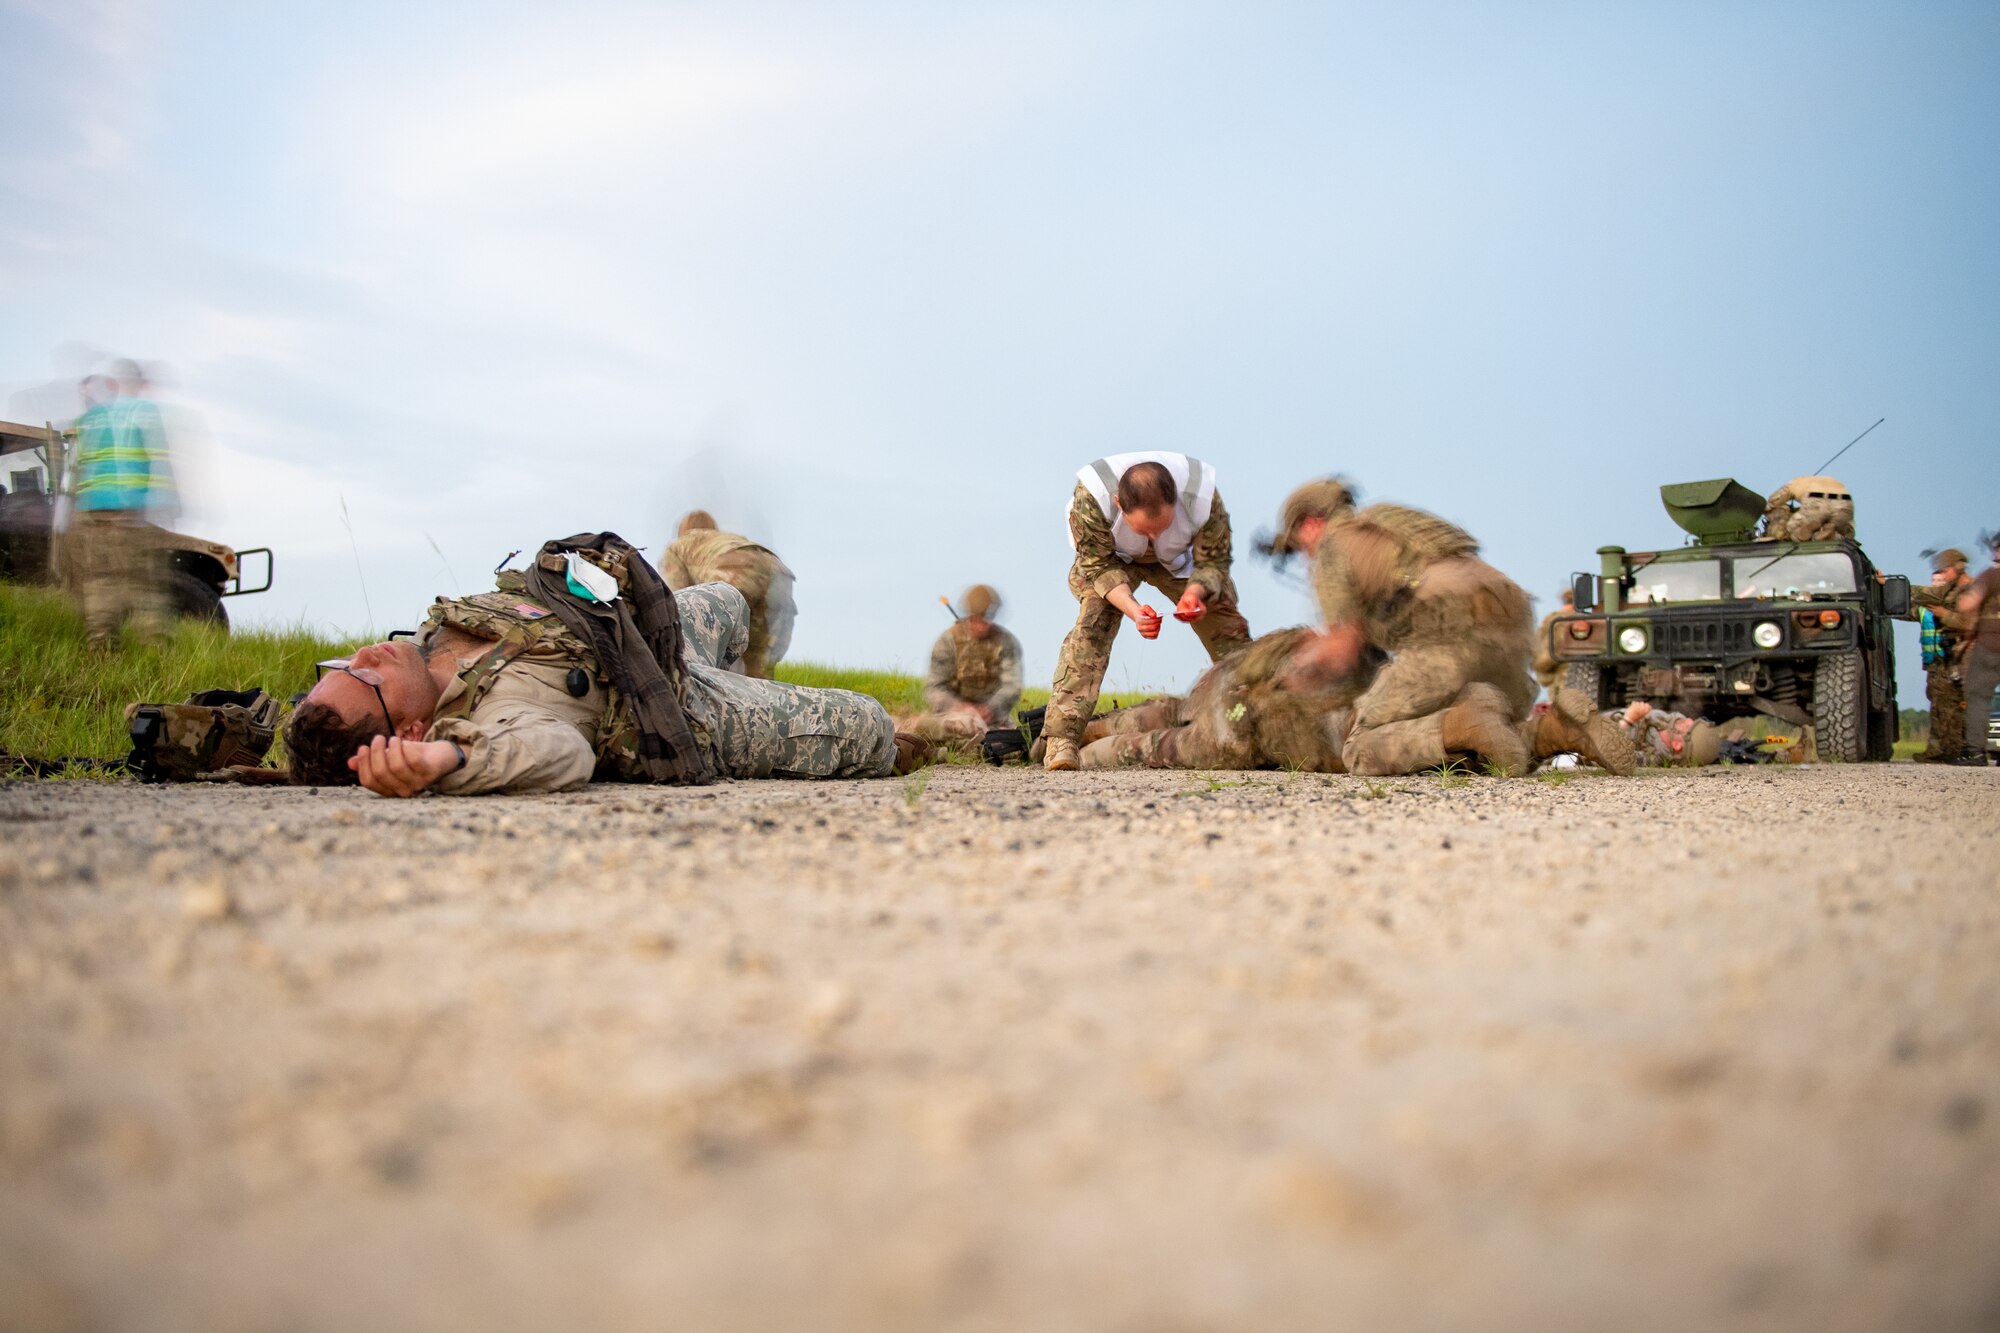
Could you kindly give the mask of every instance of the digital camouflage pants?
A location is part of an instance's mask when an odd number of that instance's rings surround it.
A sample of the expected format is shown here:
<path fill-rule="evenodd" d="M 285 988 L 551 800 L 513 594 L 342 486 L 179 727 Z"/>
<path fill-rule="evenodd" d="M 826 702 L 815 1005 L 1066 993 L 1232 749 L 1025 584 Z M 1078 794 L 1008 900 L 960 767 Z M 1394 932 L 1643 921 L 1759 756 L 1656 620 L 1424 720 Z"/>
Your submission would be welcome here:
<path fill-rule="evenodd" d="M 707 735 L 718 771 L 731 778 L 801 777 L 808 778 L 888 776 L 895 762 L 894 728 L 888 714 L 876 700 L 852 691 L 794 686 L 738 673 L 749 639 L 750 608 L 739 591 L 724 583 L 708 583 L 675 592 L 686 641 L 684 661 L 688 676 L 687 710 Z"/>
<path fill-rule="evenodd" d="M 1073 580 L 1071 590 L 1080 602 L 1077 621 L 1062 644 L 1052 683 L 1051 697 L 1045 719 L 1044 738 L 1078 742 L 1096 705 L 1113 644 L 1126 617 L 1106 600 Z M 1207 603 L 1207 613 L 1191 626 L 1213 661 L 1219 661 L 1250 641 L 1249 627 L 1237 607 L 1234 584 L 1225 577 L 1223 589 Z M 1178 603 L 1188 583 L 1171 575 L 1164 566 L 1152 561 L 1125 566 L 1135 577 Z M 1169 616 L 1165 630 L 1176 624 Z"/>

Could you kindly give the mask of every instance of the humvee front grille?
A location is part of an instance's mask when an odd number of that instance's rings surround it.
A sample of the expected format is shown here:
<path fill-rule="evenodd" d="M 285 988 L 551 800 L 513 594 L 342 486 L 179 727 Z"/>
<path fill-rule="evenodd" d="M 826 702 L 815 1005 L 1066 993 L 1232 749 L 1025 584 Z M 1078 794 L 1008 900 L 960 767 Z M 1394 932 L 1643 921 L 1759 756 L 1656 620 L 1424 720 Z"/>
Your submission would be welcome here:
<path fill-rule="evenodd" d="M 1742 620 L 1725 621 L 1672 621 L 1661 624 L 1658 628 L 1661 649 L 1673 656 L 1714 656 L 1749 653 L 1751 624 Z"/>

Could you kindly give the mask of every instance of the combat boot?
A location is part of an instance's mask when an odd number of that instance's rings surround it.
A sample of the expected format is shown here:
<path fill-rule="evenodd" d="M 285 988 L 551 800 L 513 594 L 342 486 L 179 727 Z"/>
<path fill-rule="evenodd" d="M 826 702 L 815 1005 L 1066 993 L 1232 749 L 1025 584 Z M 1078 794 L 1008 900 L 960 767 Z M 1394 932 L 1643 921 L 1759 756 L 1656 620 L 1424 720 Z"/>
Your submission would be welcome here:
<path fill-rule="evenodd" d="M 1046 771 L 1076 771 L 1080 762 L 1078 746 L 1071 740 L 1044 736 L 1045 750 L 1043 764 Z"/>
<path fill-rule="evenodd" d="M 1529 766 L 1529 750 L 1518 729 L 1508 718 L 1495 689 L 1468 686 L 1452 706 L 1441 715 L 1441 741 L 1447 753 L 1476 755 L 1499 776 L 1517 777 L 1527 773 Z"/>
<path fill-rule="evenodd" d="M 1534 721 L 1531 742 L 1533 759 L 1541 759 L 1562 753 L 1574 753 L 1617 776 L 1630 776 L 1636 767 L 1635 752 L 1622 728 L 1593 708 L 1581 693 L 1558 686 L 1552 691 L 1549 711 Z"/>

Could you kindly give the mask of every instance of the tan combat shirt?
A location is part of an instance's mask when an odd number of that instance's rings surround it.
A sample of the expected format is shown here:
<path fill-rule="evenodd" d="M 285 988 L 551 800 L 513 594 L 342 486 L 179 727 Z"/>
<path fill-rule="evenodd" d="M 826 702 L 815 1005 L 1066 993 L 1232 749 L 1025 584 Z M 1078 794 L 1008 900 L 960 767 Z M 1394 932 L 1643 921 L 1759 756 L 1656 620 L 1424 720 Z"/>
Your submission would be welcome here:
<path fill-rule="evenodd" d="M 1328 625 L 1349 624 L 1363 627 L 1370 642 L 1390 647 L 1395 636 L 1395 611 L 1421 581 L 1424 569 L 1437 560 L 1476 556 L 1479 544 L 1460 528 L 1426 511 L 1390 504 L 1375 504 L 1329 524 L 1315 553 L 1313 583 L 1322 614 Z"/>
<path fill-rule="evenodd" d="M 1079 483 L 1075 489 L 1068 520 L 1075 551 L 1071 575 L 1072 586 L 1088 586 L 1097 597 L 1105 597 L 1113 588 L 1137 586 L 1129 564 L 1117 556 L 1111 523 L 1088 488 Z M 1213 496 L 1209 519 L 1195 534 L 1191 549 L 1193 563 L 1188 582 L 1202 586 L 1210 602 L 1222 594 L 1233 558 L 1232 535 L 1227 512 L 1219 492 Z M 1153 559 L 1150 545 L 1145 559 Z"/>
<path fill-rule="evenodd" d="M 996 624 L 985 639 L 975 638 L 957 623 L 941 634 L 932 649 L 925 690 L 926 701 L 933 712 L 944 713 L 960 703 L 983 705 L 996 722 L 1009 718 L 1022 690 L 1022 654 L 1018 638 Z"/>
<path fill-rule="evenodd" d="M 609 697 L 594 679 L 581 699 L 570 694 L 566 683 L 571 662 L 523 655 L 499 669 L 477 707 L 466 718 L 448 718 L 433 725 L 426 739 L 455 741 L 467 755 L 464 767 L 433 784 L 436 790 L 449 795 L 473 795 L 499 791 L 550 792 L 575 790 L 589 783 L 597 765 L 592 739 L 597 735 Z M 465 693 L 464 681 L 454 678 L 439 701 L 442 708 Z M 483 649 L 460 661 L 462 668 L 483 654 Z"/>

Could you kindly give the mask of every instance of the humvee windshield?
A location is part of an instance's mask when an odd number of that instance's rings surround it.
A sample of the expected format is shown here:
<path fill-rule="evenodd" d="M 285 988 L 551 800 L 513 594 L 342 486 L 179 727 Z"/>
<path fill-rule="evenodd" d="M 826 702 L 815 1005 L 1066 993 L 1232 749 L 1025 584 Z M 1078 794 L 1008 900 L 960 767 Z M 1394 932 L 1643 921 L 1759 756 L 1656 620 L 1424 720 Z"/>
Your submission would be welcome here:
<path fill-rule="evenodd" d="M 1786 555 L 1756 561 L 1740 556 L 1736 563 L 1736 596 L 1740 598 L 1805 597 L 1856 593 L 1857 589 L 1854 565 L 1846 555 L 1836 552 L 1819 552 Z"/>
<path fill-rule="evenodd" d="M 1718 559 L 1667 563 L 1656 562 L 1634 571 L 1629 601 L 1632 606 L 1691 601 L 1714 600 L 1721 598 L 1721 564 Z"/>

